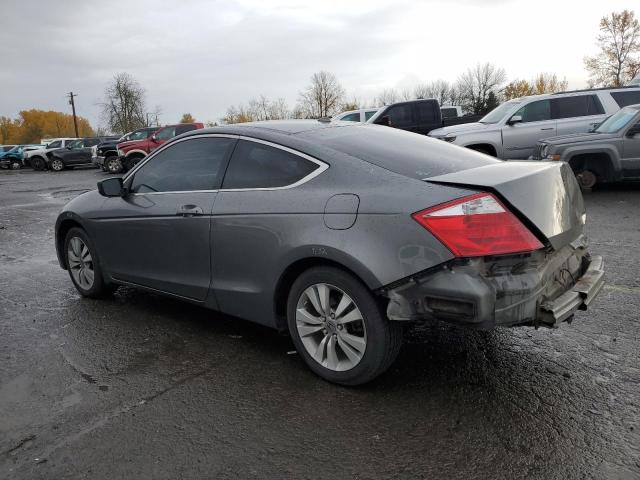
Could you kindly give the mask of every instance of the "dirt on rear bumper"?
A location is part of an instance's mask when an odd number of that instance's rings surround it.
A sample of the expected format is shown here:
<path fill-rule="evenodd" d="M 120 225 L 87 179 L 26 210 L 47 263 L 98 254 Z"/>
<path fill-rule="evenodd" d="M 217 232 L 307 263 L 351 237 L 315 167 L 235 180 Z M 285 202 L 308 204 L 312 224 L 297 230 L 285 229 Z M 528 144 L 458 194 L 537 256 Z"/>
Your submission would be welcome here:
<path fill-rule="evenodd" d="M 389 298 L 387 313 L 390 320 L 422 320 L 439 319 L 466 325 L 475 328 L 486 329 L 498 326 L 526 325 L 556 327 L 563 321 L 570 321 L 577 310 L 585 310 L 604 286 L 603 259 L 598 256 L 591 257 L 587 251 L 586 238 L 582 237 L 557 251 L 539 251 L 528 254 L 497 257 L 453 260 L 436 270 L 424 272 L 400 283 L 383 289 L 382 294 Z"/>

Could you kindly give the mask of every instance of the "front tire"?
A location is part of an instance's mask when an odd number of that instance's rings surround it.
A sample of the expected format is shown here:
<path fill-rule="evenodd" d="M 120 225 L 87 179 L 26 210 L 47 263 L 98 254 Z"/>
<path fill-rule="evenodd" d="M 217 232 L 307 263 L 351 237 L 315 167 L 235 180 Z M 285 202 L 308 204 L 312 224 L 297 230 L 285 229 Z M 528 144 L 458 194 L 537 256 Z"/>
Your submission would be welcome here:
<path fill-rule="evenodd" d="M 33 170 L 40 171 L 45 169 L 46 165 L 46 164 L 43 158 L 41 157 L 36 156 L 36 157 L 31 158 L 30 163 L 33 169 Z"/>
<path fill-rule="evenodd" d="M 70 229 L 65 238 L 64 245 L 64 254 L 68 272 L 75 287 L 82 296 L 92 298 L 101 298 L 111 293 L 115 290 L 114 286 L 106 284 L 104 280 L 98 256 L 93 243 L 84 230 L 77 227 Z"/>
<path fill-rule="evenodd" d="M 342 270 L 332 267 L 316 267 L 303 272 L 293 284 L 288 297 L 287 310 L 288 327 L 296 348 L 311 370 L 324 379 L 334 383 L 351 386 L 369 382 L 387 370 L 397 356 L 402 343 L 402 325 L 389 321 L 372 293 L 357 278 Z"/>
<path fill-rule="evenodd" d="M 104 165 L 103 169 L 107 172 L 113 174 L 117 174 L 121 172 L 123 167 L 121 160 L 115 156 L 109 156 L 104 161 Z"/>

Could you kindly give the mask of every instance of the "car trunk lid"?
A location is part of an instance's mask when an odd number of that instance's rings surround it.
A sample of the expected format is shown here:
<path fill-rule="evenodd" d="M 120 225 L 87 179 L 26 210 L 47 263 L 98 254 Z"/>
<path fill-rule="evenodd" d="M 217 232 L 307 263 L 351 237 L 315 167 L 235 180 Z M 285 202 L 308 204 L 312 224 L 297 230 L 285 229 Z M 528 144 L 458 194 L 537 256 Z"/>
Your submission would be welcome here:
<path fill-rule="evenodd" d="M 493 191 L 502 197 L 511 207 L 513 211 L 545 237 L 554 249 L 558 249 L 570 243 L 582 234 L 584 225 L 585 215 L 584 203 L 578 184 L 572 171 L 566 163 L 552 162 L 543 162 L 511 161 L 502 163 L 488 165 L 423 179 L 427 182 L 468 187 L 485 191 Z"/>

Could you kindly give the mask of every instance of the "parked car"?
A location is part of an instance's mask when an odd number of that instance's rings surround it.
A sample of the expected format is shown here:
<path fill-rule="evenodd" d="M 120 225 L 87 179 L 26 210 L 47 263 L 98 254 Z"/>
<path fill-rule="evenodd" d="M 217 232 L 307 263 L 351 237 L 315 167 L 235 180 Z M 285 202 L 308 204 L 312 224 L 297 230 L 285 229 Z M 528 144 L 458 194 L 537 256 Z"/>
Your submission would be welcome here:
<path fill-rule="evenodd" d="M 22 163 L 24 152 L 34 150 L 42 147 L 42 145 L 17 145 L 12 148 L 6 151 L 0 152 L 0 167 L 5 168 L 18 169 L 22 167 L 24 163 Z"/>
<path fill-rule="evenodd" d="M 640 105 L 626 106 L 605 120 L 591 133 L 567 135 L 548 138 L 538 143 L 531 159 L 540 160 L 565 161 L 570 165 L 583 188 L 592 188 L 598 183 L 635 179 L 640 179 Z"/>
<path fill-rule="evenodd" d="M 121 169 L 121 161 L 118 159 L 117 148 L 118 143 L 121 143 L 146 139 L 161 127 L 156 126 L 154 127 L 146 127 L 135 130 L 115 139 L 112 139 L 102 142 L 93 149 L 92 154 L 92 162 L 98 167 L 111 173 L 118 173 Z"/>
<path fill-rule="evenodd" d="M 440 105 L 436 99 L 421 99 L 417 100 L 405 101 L 382 107 L 369 119 L 367 123 L 389 126 L 425 135 L 435 129 L 439 129 L 450 122 L 457 124 L 469 121 L 475 121 L 476 117 L 466 117 L 443 119 Z"/>
<path fill-rule="evenodd" d="M 339 121 L 346 121 L 361 122 L 363 123 L 370 119 L 378 110 L 378 108 L 367 108 L 363 109 L 353 110 L 343 112 L 332 117 L 332 120 Z"/>
<path fill-rule="evenodd" d="M 97 145 L 102 141 L 102 137 L 86 137 L 70 142 L 63 148 L 46 151 L 46 162 L 47 168 L 57 172 L 67 168 L 72 168 L 77 166 L 92 165 L 92 148 Z"/>
<path fill-rule="evenodd" d="M 226 126 L 190 132 L 161 146 L 124 176 L 99 181 L 97 190 L 80 195 L 65 206 L 54 227 L 58 260 L 81 295 L 95 298 L 113 291 L 119 285 L 134 285 L 276 328 L 288 329 L 299 354 L 312 370 L 329 381 L 350 385 L 366 382 L 388 369 L 402 343 L 402 324 L 413 321 L 440 319 L 477 329 L 519 325 L 556 326 L 590 304 L 604 283 L 602 258 L 590 255 L 583 234 L 585 215 L 581 191 L 567 164 L 560 162 L 503 162 L 429 138 L 386 127 L 356 123 L 349 125 L 301 120 Z"/>
<path fill-rule="evenodd" d="M 110 164 L 114 166 L 109 168 L 109 172 L 113 173 L 117 173 L 121 171 L 128 171 L 148 155 L 173 137 L 193 130 L 205 128 L 202 123 L 184 123 L 186 124 L 169 125 L 158 129 L 151 135 L 143 139 L 133 140 L 123 142 L 117 144 L 118 161 L 111 160 Z"/>
<path fill-rule="evenodd" d="M 8 152 L 8 151 L 12 149 L 17 145 L 0 145 L 0 153 Z"/>
<path fill-rule="evenodd" d="M 77 138 L 59 138 L 55 139 L 50 139 L 49 143 L 45 147 L 31 151 L 25 152 L 23 159 L 23 165 L 34 169 L 35 170 L 44 170 L 47 166 L 47 152 L 57 149 L 64 148 L 71 142 L 77 140 Z"/>
<path fill-rule="evenodd" d="M 606 118 L 623 107 L 635 103 L 640 103 L 640 87 L 621 87 L 613 89 L 594 89 L 524 97 L 505 102 L 482 118 L 479 122 L 447 127 L 432 131 L 429 135 L 444 141 L 469 148 L 502 159 L 527 159 L 532 153 L 537 142 L 546 138 L 566 134 L 587 132 Z"/>

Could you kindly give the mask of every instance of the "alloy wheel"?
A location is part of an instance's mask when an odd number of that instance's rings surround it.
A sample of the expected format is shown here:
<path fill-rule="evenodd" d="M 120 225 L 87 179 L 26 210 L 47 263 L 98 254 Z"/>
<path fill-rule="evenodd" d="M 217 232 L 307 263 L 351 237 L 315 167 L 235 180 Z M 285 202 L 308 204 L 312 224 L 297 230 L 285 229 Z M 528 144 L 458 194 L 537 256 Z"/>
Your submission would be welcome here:
<path fill-rule="evenodd" d="M 577 177 L 580 185 L 583 189 L 591 189 L 596 185 L 597 181 L 597 176 L 592 171 L 588 170 L 584 170 L 579 173 Z"/>
<path fill-rule="evenodd" d="M 64 165 L 62 161 L 58 159 L 54 159 L 53 161 L 52 159 L 51 166 L 52 170 L 57 171 L 61 171 L 64 167 Z"/>
<path fill-rule="evenodd" d="M 310 356 L 325 368 L 335 371 L 343 371 L 353 369 L 362 359 L 366 348 L 367 340 L 365 323 L 360 310 L 353 299 L 342 290 L 332 285 L 324 283 L 319 283 L 309 286 L 299 297 L 296 308 L 296 326 L 299 337 Z"/>
<path fill-rule="evenodd" d="M 88 247 L 80 237 L 72 237 L 68 244 L 67 257 L 69 269 L 74 280 L 82 289 L 87 290 L 92 288 L 94 281 L 94 267 L 92 257 Z"/>

